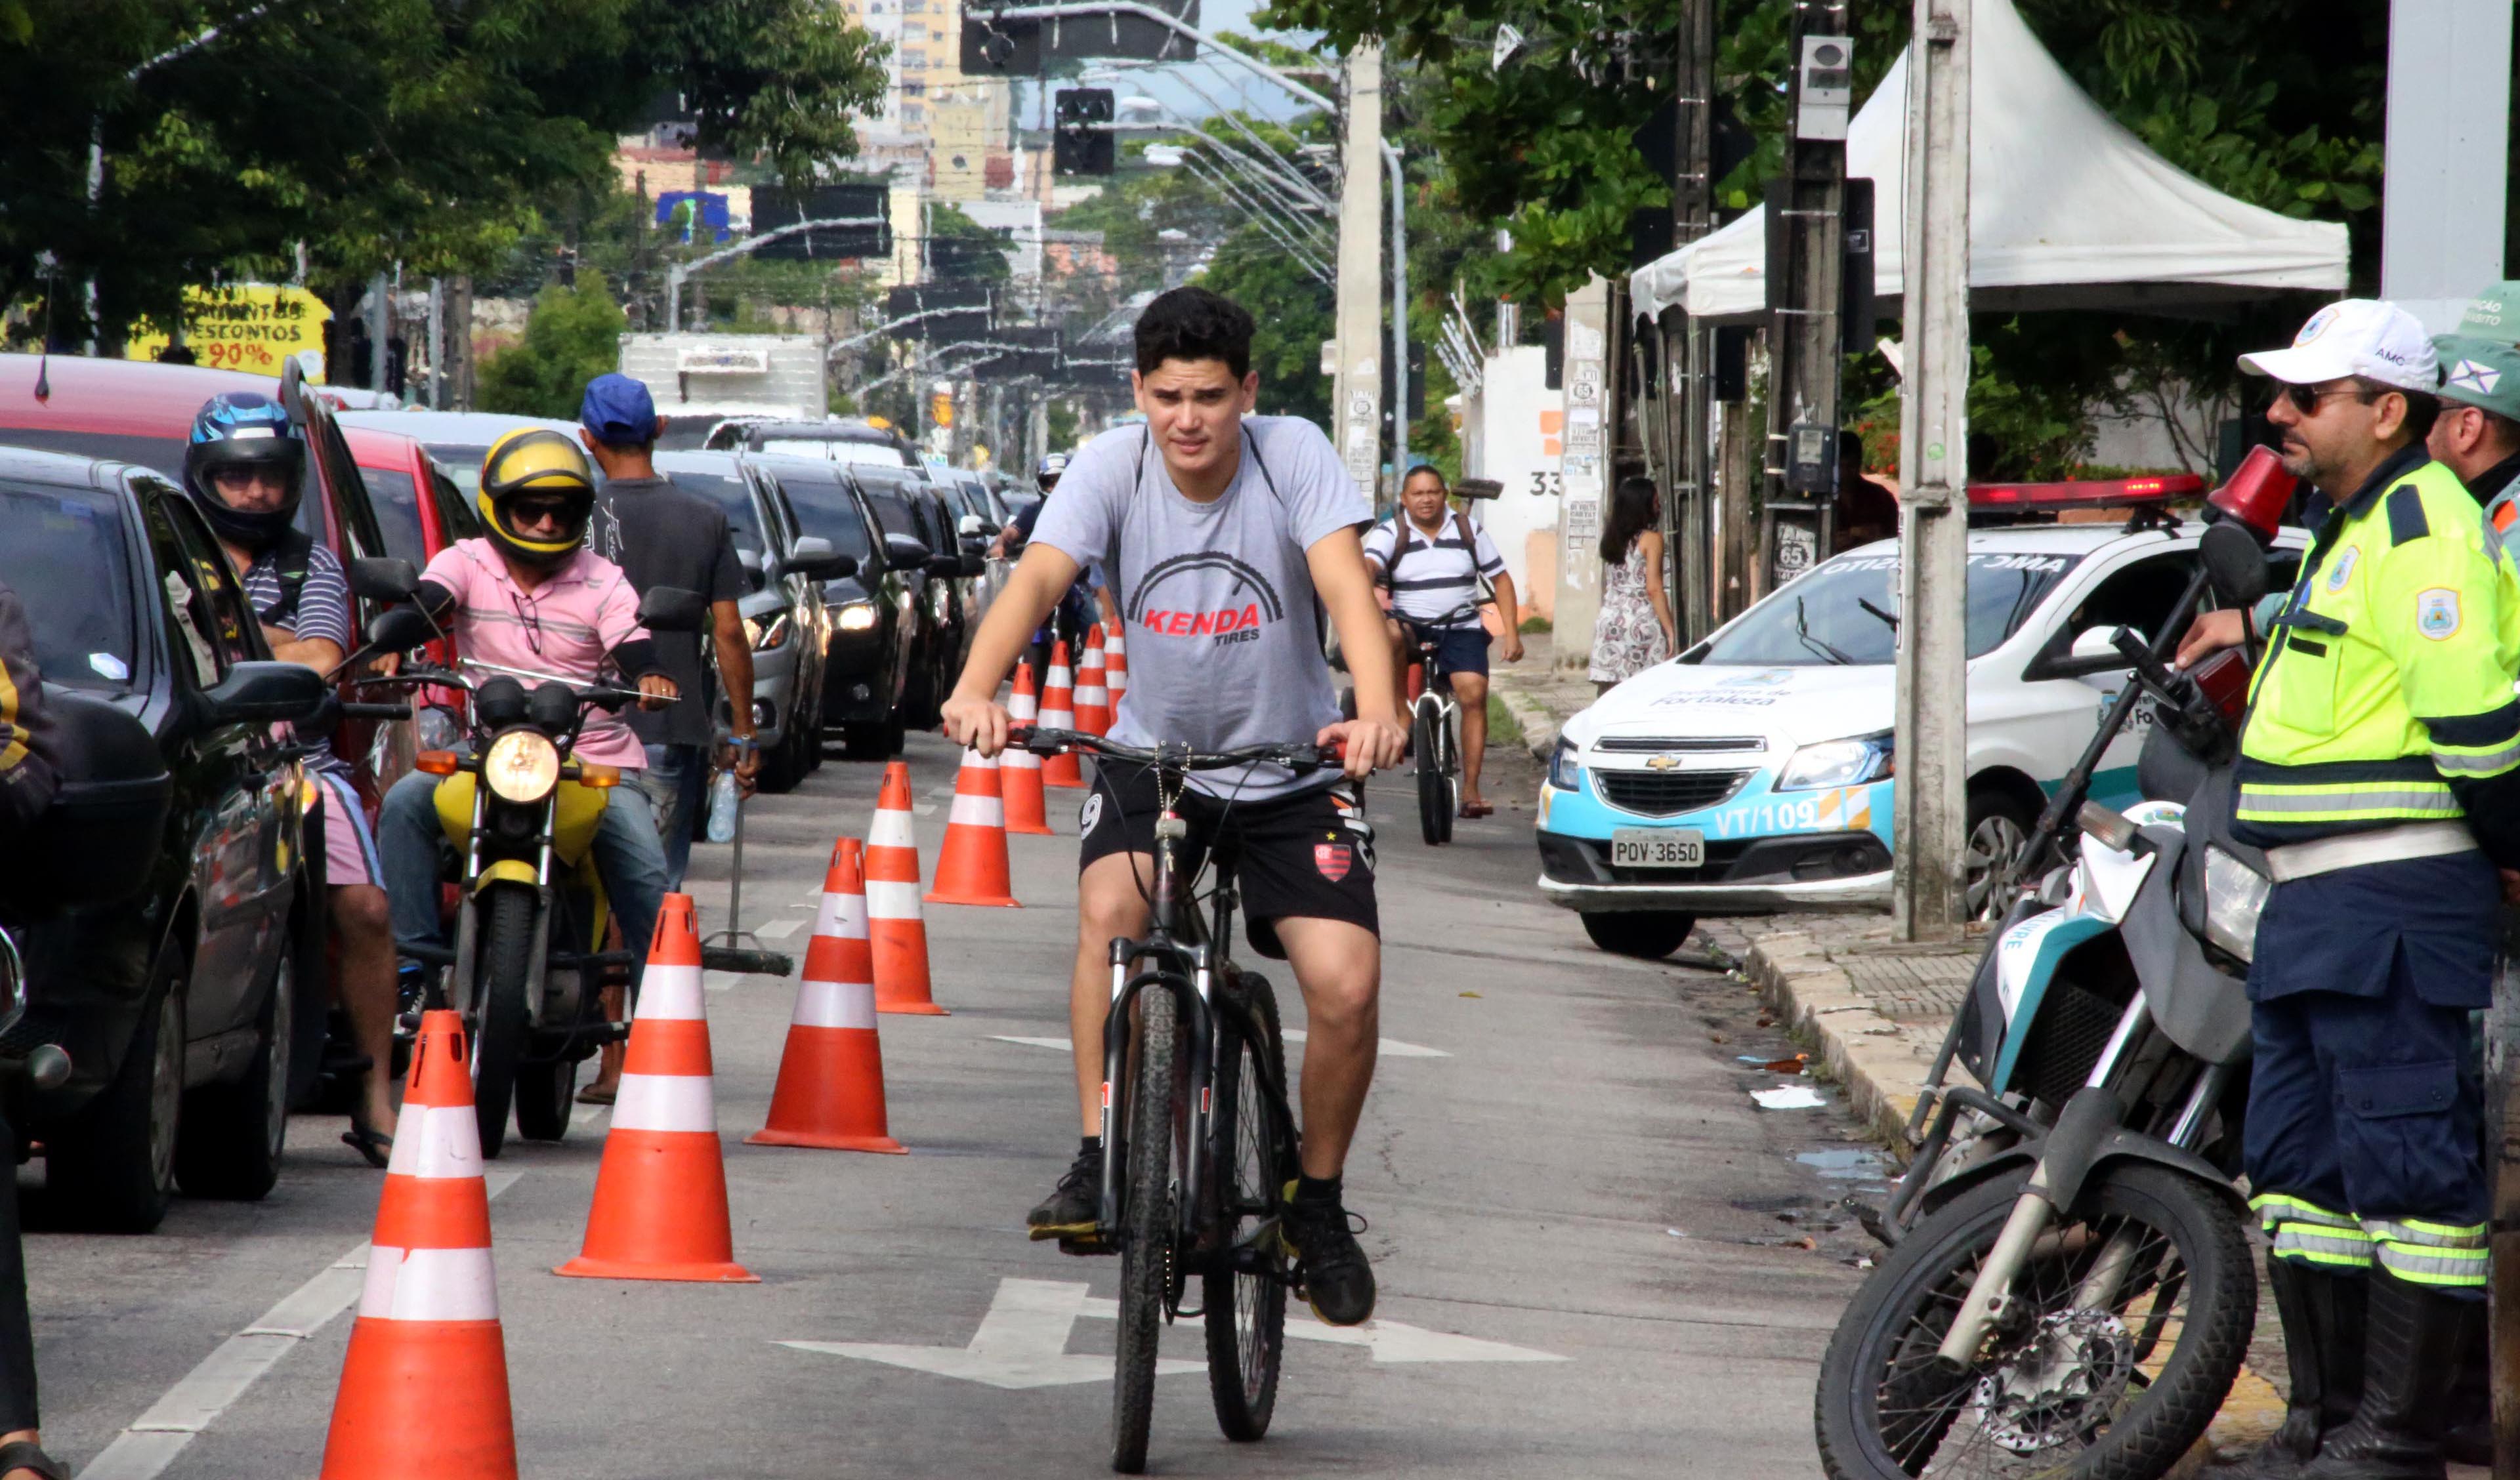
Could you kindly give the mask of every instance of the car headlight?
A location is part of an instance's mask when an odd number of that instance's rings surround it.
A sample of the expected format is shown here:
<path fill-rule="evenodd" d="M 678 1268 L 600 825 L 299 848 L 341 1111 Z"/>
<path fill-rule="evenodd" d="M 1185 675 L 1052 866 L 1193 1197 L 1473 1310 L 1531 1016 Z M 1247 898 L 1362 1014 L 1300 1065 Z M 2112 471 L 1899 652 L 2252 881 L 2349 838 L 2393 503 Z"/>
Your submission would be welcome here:
<path fill-rule="evenodd" d="M 755 651 L 766 651 L 781 648 L 788 641 L 793 629 L 789 614 L 784 611 L 773 617 L 765 626 L 752 618 L 743 618 L 743 624 L 749 644 Z"/>
<path fill-rule="evenodd" d="M 1552 787 L 1569 791 L 1581 791 L 1583 785 L 1583 769 L 1580 763 L 1578 747 L 1572 742 L 1561 739 L 1552 756 L 1547 775 L 1548 784 Z"/>
<path fill-rule="evenodd" d="M 2254 936 L 2272 882 L 2231 854 L 2208 842 L 2205 851 L 2205 899 L 2206 932 L 2209 941 L 2242 961 L 2253 961 Z"/>
<path fill-rule="evenodd" d="M 456 715 L 442 705 L 424 705 L 417 710 L 415 716 L 415 745 L 418 750 L 453 750 L 459 745 L 463 734 L 461 722 Z"/>
<path fill-rule="evenodd" d="M 877 619 L 874 604 L 869 601 L 851 601 L 841 605 L 837 617 L 838 629 L 845 632 L 860 632 L 870 630 L 876 625 Z"/>
<path fill-rule="evenodd" d="M 1886 778 L 1895 773 L 1892 732 L 1885 731 L 1874 735 L 1805 745 L 1794 752 L 1781 770 L 1774 788 L 1778 791 L 1853 785 Z"/>
<path fill-rule="evenodd" d="M 497 738 L 484 756 L 481 776 L 493 794 L 512 803 L 526 804 L 541 801 L 556 786 L 561 763 L 557 748 L 549 739 L 535 731 L 518 730 Z"/>

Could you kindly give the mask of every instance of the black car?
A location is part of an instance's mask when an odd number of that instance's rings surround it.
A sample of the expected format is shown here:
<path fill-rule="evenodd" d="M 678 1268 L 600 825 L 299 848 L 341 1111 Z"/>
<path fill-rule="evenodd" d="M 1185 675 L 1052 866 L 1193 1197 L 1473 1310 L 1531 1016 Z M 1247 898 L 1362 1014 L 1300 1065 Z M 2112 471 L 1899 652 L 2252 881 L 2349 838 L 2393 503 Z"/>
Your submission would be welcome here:
<path fill-rule="evenodd" d="M 856 572 L 824 584 L 828 627 L 822 715 L 824 726 L 839 730 L 850 759 L 879 759 L 897 752 L 910 718 L 913 676 L 925 656 L 917 646 L 916 587 L 930 557 L 923 544 L 906 536 L 886 537 L 867 498 L 845 466 L 818 459 L 761 455 L 746 460 L 779 483 L 804 534 L 823 537 L 838 552 L 859 561 Z"/>
<path fill-rule="evenodd" d="M 958 677 L 965 639 L 964 603 L 959 589 L 966 561 L 960 557 L 950 516 L 922 470 L 860 465 L 848 469 L 886 536 L 905 536 L 929 551 L 929 558 L 910 580 L 916 659 L 905 708 L 910 728 L 926 728 L 936 722 L 938 708 Z"/>
<path fill-rule="evenodd" d="M 192 1195 L 260 1198 L 276 1182 L 289 1106 L 311 1086 L 324 1021 L 321 847 L 300 833 L 310 784 L 282 721 L 312 719 L 330 704 L 325 680 L 303 666 L 275 662 L 224 556 L 185 495 L 158 474 L 128 464 L 0 447 L 0 573 L 25 604 L 67 764 L 63 792 L 30 840 L 0 861 L 0 912 L 24 956 L 29 1010 L 0 1041 L 0 1054 L 23 1055 L 48 1044 L 68 1053 L 68 1073 L 17 1078 L 10 1116 L 22 1139 L 44 1145 L 49 1198 L 66 1222 L 135 1233 L 156 1227 L 178 1184 Z"/>

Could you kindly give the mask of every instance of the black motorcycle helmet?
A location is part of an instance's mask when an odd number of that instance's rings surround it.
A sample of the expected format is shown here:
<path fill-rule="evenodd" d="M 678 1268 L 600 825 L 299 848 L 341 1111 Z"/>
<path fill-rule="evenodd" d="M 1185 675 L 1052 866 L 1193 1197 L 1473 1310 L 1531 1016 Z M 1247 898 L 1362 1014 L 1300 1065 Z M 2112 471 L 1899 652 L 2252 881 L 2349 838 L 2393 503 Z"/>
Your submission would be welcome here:
<path fill-rule="evenodd" d="M 191 431 L 184 462 L 184 486 L 203 516 L 221 538 L 257 553 L 271 545 L 293 522 L 301 498 L 306 446 L 284 407 L 275 399 L 253 392 L 226 392 L 208 399 L 198 413 Z M 275 473 L 286 492 L 280 507 L 266 511 L 242 511 L 231 507 L 214 486 L 216 472 L 231 468 L 267 468 Z"/>

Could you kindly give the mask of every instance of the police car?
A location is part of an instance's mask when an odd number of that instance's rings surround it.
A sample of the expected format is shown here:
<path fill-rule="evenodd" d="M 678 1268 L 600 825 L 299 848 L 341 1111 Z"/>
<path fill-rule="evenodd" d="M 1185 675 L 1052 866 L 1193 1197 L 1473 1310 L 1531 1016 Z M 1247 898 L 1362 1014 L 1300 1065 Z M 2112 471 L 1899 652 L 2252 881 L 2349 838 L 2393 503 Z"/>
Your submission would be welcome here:
<path fill-rule="evenodd" d="M 1624 683 L 1565 724 L 1541 789 L 1537 819 L 1543 895 L 1581 916 L 1589 936 L 1604 950 L 1658 958 L 1679 947 L 1699 918 L 1884 906 L 1890 894 L 1895 646 L 1900 615 L 1897 542 L 1887 540 L 1843 553 L 1787 583 L 1688 651 Z M 2025 844 L 2048 795 L 2078 759 L 2128 672 L 2107 639 L 2121 625 L 2154 637 L 2197 570 L 2202 522 L 2166 512 L 2167 498 L 2202 489 L 2193 476 L 1972 488 L 1972 515 L 2017 517 L 2075 507 L 2133 506 L 2133 516 L 2107 522 L 2015 523 L 1970 530 L 1966 575 L 1968 905 L 1985 915 L 1995 874 Z M 2105 752 L 2092 796 L 2114 806 L 2132 804 L 2138 726 Z M 2288 585 L 2308 538 L 2292 527 L 2278 535 L 2274 582 Z"/>

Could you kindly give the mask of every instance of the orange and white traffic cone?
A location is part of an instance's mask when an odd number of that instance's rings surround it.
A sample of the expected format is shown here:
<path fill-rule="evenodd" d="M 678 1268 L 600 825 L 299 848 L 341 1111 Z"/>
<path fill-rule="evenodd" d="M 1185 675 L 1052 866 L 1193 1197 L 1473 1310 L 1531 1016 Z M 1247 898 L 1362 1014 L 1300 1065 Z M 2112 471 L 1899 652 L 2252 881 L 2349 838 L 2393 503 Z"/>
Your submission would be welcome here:
<path fill-rule="evenodd" d="M 324 1480 L 402 1480 L 412 1476 L 457 1475 L 511 1480 L 518 1474 L 510 1391 L 498 1310 L 487 1203 L 465 1033 L 460 1013 L 442 1009 L 426 1012 L 415 1042 L 399 1128 L 386 1175 L 361 1296 L 327 1438 L 321 1473 Z"/>
<path fill-rule="evenodd" d="M 1111 718 L 1109 695 L 1104 685 L 1105 675 L 1102 626 L 1098 623 L 1091 628 L 1078 667 L 1073 697 L 1077 731 L 1100 737 L 1108 733 Z"/>
<path fill-rule="evenodd" d="M 1021 746 L 1010 746 L 1001 756 L 1001 787 L 1007 830 L 1011 833 L 1054 835 L 1047 822 L 1040 756 Z M 1038 721 L 1039 715 L 1030 664 L 1022 661 L 1016 668 L 1009 709 L 1013 726 L 1030 726 Z"/>
<path fill-rule="evenodd" d="M 745 1139 L 747 1144 L 894 1153 L 907 1149 L 889 1135 L 862 868 L 862 843 L 844 836 L 836 842 L 808 951 L 765 1129 Z"/>
<path fill-rule="evenodd" d="M 1055 644 L 1050 671 L 1041 700 L 1040 727 L 1047 729 L 1076 731 L 1078 727 L 1073 707 L 1068 649 L 1064 641 Z M 1076 754 L 1065 750 L 1043 759 L 1042 779 L 1045 786 L 1080 789 L 1086 785 Z"/>
<path fill-rule="evenodd" d="M 1128 675 L 1123 623 L 1110 627 L 1105 637 L 1105 683 L 1114 716 L 1128 686 Z"/>
<path fill-rule="evenodd" d="M 759 1282 L 734 1259 L 726 1177 L 714 1113 L 713 1067 L 693 902 L 687 894 L 668 893 L 659 913 L 580 1255 L 555 1271 L 569 1277 L 685 1281 Z"/>
<path fill-rule="evenodd" d="M 936 870 L 936 885 L 924 897 L 924 903 L 1019 908 L 1012 893 L 1010 859 L 1006 834 L 1000 762 L 967 748 L 957 776 L 955 795 Z"/>
<path fill-rule="evenodd" d="M 878 1012 L 948 1016 L 932 998 L 928 951 L 921 904 L 919 859 L 913 828 L 912 791 L 907 763 L 897 760 L 888 764 L 867 843 L 865 881 Z"/>

